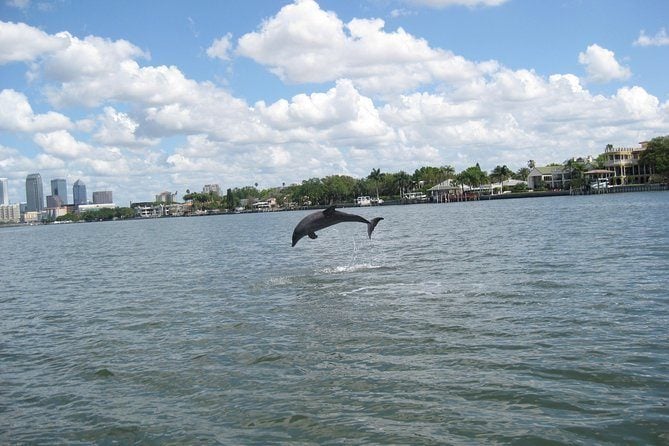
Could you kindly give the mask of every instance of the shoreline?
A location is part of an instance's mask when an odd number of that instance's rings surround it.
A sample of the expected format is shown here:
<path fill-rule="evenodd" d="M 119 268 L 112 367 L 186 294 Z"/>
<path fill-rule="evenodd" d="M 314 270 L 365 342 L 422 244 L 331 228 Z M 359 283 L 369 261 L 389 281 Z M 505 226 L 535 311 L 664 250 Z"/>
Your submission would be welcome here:
<path fill-rule="evenodd" d="M 615 193 L 658 192 L 664 192 L 669 191 L 669 184 L 649 184 L 641 185 L 613 186 L 603 190 L 586 192 L 578 191 L 546 191 L 511 193 L 492 195 L 482 195 L 474 199 L 439 202 L 430 201 L 414 202 L 409 202 L 402 200 L 388 200 L 381 204 L 369 206 L 359 206 L 352 203 L 342 203 L 334 204 L 339 208 L 361 208 L 421 204 L 446 204 L 496 200 L 569 196 L 600 195 Z M 285 208 L 273 210 L 247 210 L 240 212 L 226 212 L 226 211 L 174 216 L 146 217 L 135 217 L 126 219 L 100 220 L 96 222 L 105 221 L 152 220 L 167 218 L 184 218 L 228 215 L 257 214 L 325 209 L 328 205 L 318 205 L 314 206 L 306 206 L 290 209 Z M 0 229 L 31 226 L 39 226 L 57 224 L 88 223 L 93 223 L 97 221 L 87 222 L 82 221 L 78 222 L 20 223 L 0 223 Z"/>

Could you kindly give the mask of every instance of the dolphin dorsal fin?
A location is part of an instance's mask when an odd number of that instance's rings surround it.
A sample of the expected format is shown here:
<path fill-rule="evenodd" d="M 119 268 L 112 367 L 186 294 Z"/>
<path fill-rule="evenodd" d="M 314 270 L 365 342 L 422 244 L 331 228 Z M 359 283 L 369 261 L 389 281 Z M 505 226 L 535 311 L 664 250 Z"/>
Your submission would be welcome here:
<path fill-rule="evenodd" d="M 330 206 L 324 210 L 323 211 L 323 212 L 325 216 L 329 216 L 333 214 L 335 211 L 335 206 L 333 205 L 331 206 Z"/>

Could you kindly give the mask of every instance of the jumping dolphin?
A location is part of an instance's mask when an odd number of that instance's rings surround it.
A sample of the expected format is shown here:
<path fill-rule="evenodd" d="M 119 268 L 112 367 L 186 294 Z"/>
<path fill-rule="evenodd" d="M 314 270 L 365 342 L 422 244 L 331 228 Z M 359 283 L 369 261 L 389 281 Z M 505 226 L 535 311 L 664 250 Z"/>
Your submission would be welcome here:
<path fill-rule="evenodd" d="M 307 236 L 312 239 L 318 238 L 314 232 L 342 222 L 359 222 L 367 224 L 367 231 L 369 238 L 379 221 L 384 219 L 380 217 L 374 218 L 370 221 L 358 215 L 345 213 L 335 210 L 335 206 L 331 206 L 322 211 L 318 211 L 308 215 L 301 220 L 295 228 L 292 237 L 293 248 L 302 237 Z"/>

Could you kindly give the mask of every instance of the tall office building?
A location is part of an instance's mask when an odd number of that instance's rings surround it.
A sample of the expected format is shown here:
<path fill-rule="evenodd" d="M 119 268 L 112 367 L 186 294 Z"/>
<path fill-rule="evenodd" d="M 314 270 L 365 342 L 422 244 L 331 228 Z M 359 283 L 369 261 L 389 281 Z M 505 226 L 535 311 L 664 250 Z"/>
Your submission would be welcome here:
<path fill-rule="evenodd" d="M 0 205 L 9 205 L 8 190 L 8 179 L 6 178 L 0 178 Z"/>
<path fill-rule="evenodd" d="M 203 187 L 203 193 L 206 194 L 213 193 L 216 195 L 221 196 L 221 190 L 219 185 L 217 184 L 208 184 Z"/>
<path fill-rule="evenodd" d="M 112 192 L 113 191 L 95 191 L 92 196 L 93 198 L 93 204 L 109 204 L 113 203 Z"/>
<path fill-rule="evenodd" d="M 73 186 L 73 205 L 83 205 L 87 204 L 87 198 L 86 185 L 80 180 L 76 180 Z"/>
<path fill-rule="evenodd" d="M 59 201 L 63 207 L 68 204 L 67 197 L 66 179 L 51 179 L 51 195 L 55 197 L 59 197 Z"/>
<path fill-rule="evenodd" d="M 38 173 L 34 174 L 29 174 L 26 179 L 26 199 L 27 203 L 26 210 L 28 212 L 39 212 L 43 211 L 44 207 L 43 185 L 41 175 Z"/>

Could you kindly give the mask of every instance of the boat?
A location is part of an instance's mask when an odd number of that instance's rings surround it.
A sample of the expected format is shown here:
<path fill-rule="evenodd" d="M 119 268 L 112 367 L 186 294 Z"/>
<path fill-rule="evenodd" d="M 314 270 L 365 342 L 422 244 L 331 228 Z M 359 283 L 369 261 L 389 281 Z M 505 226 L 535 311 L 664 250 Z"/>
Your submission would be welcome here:
<path fill-rule="evenodd" d="M 591 183 L 590 186 L 591 189 L 598 189 L 596 190 L 602 189 L 606 189 L 611 186 L 609 186 L 608 179 L 600 179 L 596 181 Z"/>
<path fill-rule="evenodd" d="M 372 204 L 372 202 L 370 196 L 360 196 L 356 198 L 356 205 L 359 206 L 371 206 Z"/>
<path fill-rule="evenodd" d="M 427 195 L 421 192 L 409 192 L 404 194 L 404 200 L 408 201 L 409 202 L 426 202 L 427 200 Z"/>

